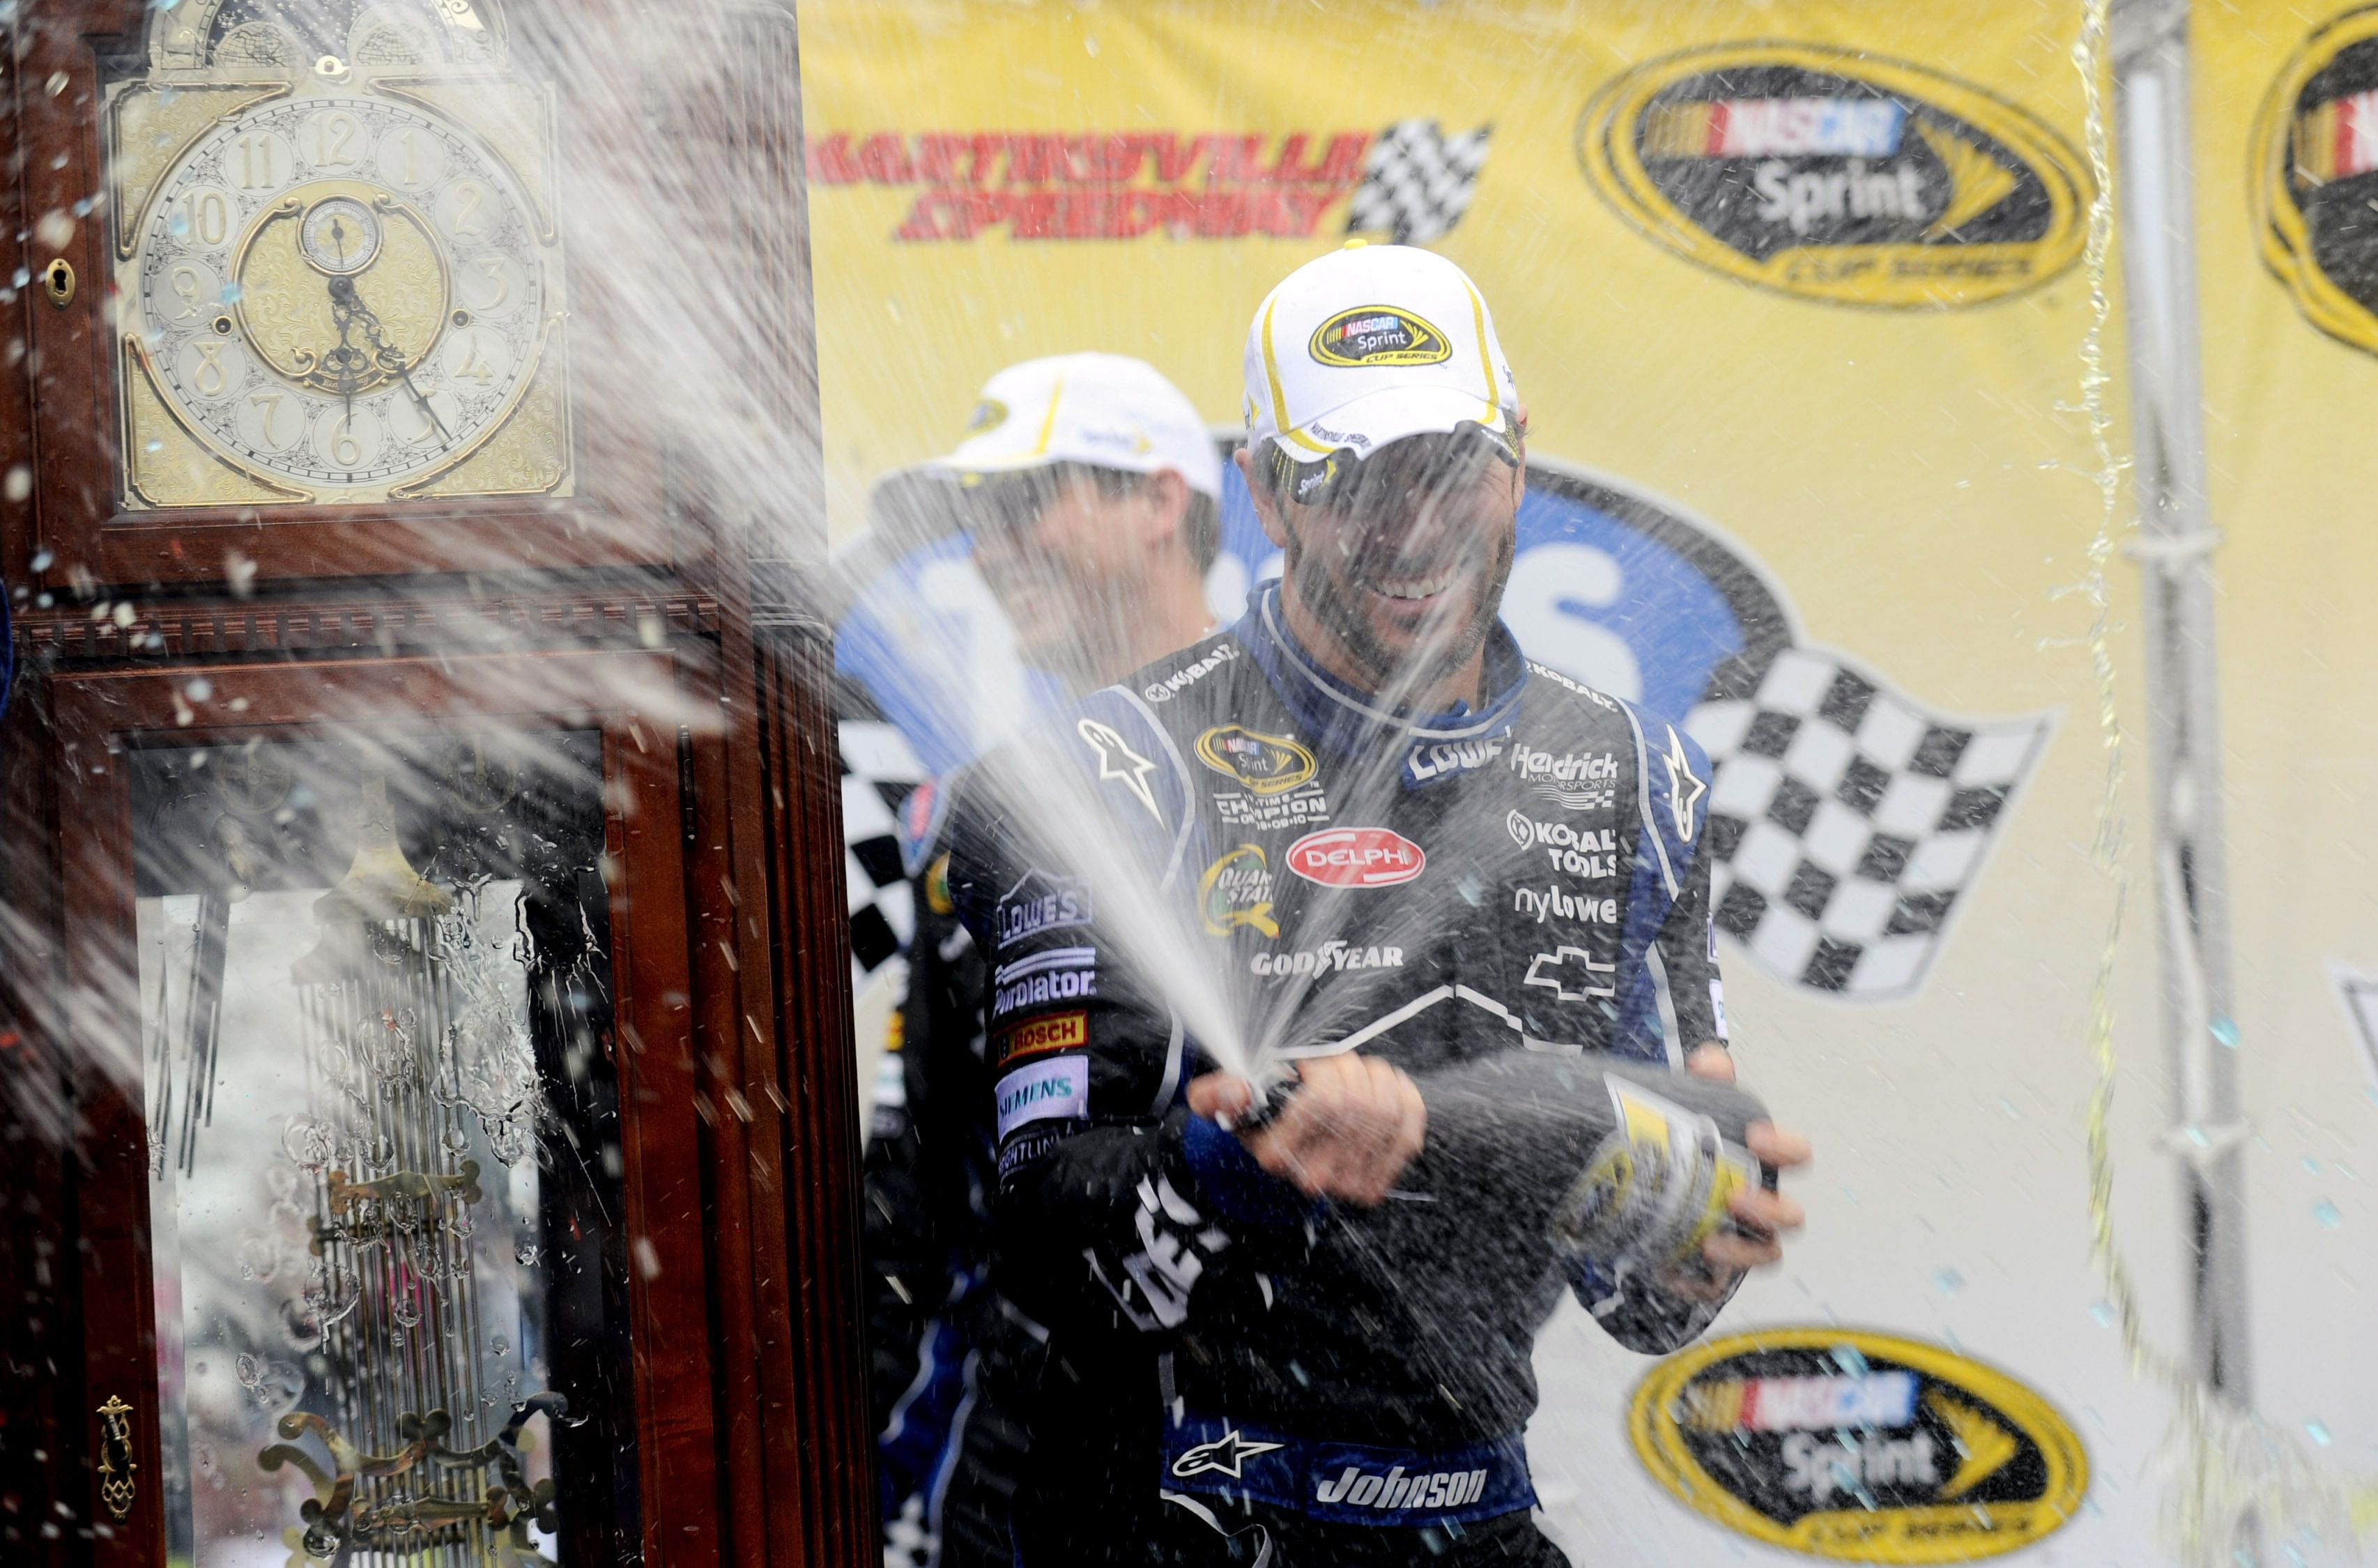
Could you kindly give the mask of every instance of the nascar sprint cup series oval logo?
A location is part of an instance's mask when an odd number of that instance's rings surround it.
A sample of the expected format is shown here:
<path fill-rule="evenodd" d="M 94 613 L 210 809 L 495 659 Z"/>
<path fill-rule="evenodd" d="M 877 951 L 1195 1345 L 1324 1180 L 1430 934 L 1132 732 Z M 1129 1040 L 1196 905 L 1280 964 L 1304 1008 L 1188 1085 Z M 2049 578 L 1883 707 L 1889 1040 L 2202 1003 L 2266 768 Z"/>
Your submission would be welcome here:
<path fill-rule="evenodd" d="M 2373 203 L 2378 203 L 2378 6 L 2346 13 L 2314 32 L 2276 79 L 2258 114 L 2253 142 L 2256 163 L 2252 186 L 2264 259 L 2288 288 L 2301 311 L 2318 329 L 2353 346 L 2378 353 L 2378 225 L 2372 221 Z"/>
<path fill-rule="evenodd" d="M 1737 280 L 1832 303 L 1903 307 L 1973 305 L 2035 287 L 2075 261 L 2083 247 L 2088 183 L 2074 150 L 2036 116 L 1981 90 L 1914 65 L 1807 45 L 1761 42 L 1696 49 L 1648 62 L 1602 88 L 1579 119 L 1578 153 L 1593 187 L 1646 236 Z"/>
<path fill-rule="evenodd" d="M 1662 1363 L 1636 1391 L 1628 1417 L 1630 1441 L 1647 1469 L 1690 1508 L 1756 1540 L 1827 1558 L 1902 1564 L 1953 1562 L 1988 1557 L 2035 1544 L 2079 1510 L 2089 1479 L 2085 1454 L 2074 1430 L 2047 1401 L 2008 1375 L 1932 1344 L 1876 1333 L 1833 1328 L 1774 1328 L 1700 1344 Z"/>

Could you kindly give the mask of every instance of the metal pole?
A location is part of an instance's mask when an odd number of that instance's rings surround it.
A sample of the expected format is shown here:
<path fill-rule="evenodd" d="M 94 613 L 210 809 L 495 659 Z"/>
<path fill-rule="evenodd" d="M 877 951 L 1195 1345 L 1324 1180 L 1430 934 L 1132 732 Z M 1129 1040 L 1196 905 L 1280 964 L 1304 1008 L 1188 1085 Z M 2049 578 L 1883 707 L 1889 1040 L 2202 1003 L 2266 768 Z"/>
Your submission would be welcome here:
<path fill-rule="evenodd" d="M 2190 1363 L 2207 1388 L 2241 1408 L 2251 1402 L 2241 1145 L 2245 1132 L 2237 1093 L 2238 1031 L 2233 1021 L 2226 844 L 2223 821 L 2211 556 L 2219 537 L 2210 526 L 2205 488 L 2192 200 L 2186 0 L 2115 0 L 2111 10 L 2121 197 L 2120 213 L 2140 537 L 2132 553 L 2141 564 L 2156 894 L 2164 1025 L 2174 1084 L 2175 1122 L 2166 1144 L 2180 1159 L 2192 1251 Z"/>

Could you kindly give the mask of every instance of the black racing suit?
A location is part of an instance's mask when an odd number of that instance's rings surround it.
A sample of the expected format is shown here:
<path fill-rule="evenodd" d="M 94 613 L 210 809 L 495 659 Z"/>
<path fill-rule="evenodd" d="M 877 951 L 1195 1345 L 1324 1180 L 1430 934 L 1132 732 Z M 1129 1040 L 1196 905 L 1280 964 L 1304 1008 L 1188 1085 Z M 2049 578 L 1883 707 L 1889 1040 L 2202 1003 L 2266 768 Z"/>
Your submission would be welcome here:
<path fill-rule="evenodd" d="M 878 1071 L 864 1167 L 864 1249 L 869 1266 L 871 1368 L 887 1568 L 1007 1568 L 1014 1557 L 1007 1521 L 1026 1441 L 1021 1407 L 1037 1378 L 1042 1331 L 994 1289 L 989 1278 L 990 1206 L 995 1154 L 987 1109 L 992 1087 L 983 1053 L 986 968 L 968 931 L 955 919 L 947 887 L 946 802 L 964 786 L 964 772 L 946 782 L 926 780 L 902 808 L 902 840 L 915 910 L 907 989 Z"/>
<path fill-rule="evenodd" d="M 997 1279 L 1051 1335 L 1015 1522 L 1019 1563 L 1563 1562 L 1536 1528 L 1521 1434 L 1536 1403 L 1531 1342 L 1567 1287 L 1630 1348 L 1663 1353 L 1697 1335 L 1717 1311 L 1666 1293 L 1641 1266 L 1557 1252 L 1547 1217 L 1583 1154 L 1535 1158 L 1531 1117 L 1564 1095 L 1601 1092 L 1587 1052 L 1674 1067 L 1691 1047 L 1723 1035 L 1703 846 L 1710 764 L 1683 733 L 1524 659 L 1499 624 L 1487 645 L 1484 705 L 1428 718 L 1386 712 L 1321 672 L 1286 633 L 1273 584 L 1238 625 L 1088 699 L 1073 724 L 1007 767 L 955 832 L 951 893 L 994 974 L 988 1025 L 1000 1126 Z M 1200 1025 L 1309 1055 L 1359 1047 L 1410 1072 L 1431 1107 L 1427 1148 L 1375 1210 L 1312 1204 L 1184 1103 L 1187 1080 L 1212 1066 Z M 1078 764 L 1099 821 L 1052 785 Z"/>

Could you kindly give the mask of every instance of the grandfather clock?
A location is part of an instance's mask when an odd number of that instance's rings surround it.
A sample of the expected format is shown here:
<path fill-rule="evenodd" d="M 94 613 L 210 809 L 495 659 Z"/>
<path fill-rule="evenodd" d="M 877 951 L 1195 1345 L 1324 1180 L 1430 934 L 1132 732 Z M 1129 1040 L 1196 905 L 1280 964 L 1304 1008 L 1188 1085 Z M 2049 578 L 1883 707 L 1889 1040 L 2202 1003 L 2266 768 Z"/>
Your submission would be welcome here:
<path fill-rule="evenodd" d="M 873 1552 L 857 1290 L 856 1133 L 827 632 L 804 607 L 822 557 L 793 16 L 781 7 L 679 0 L 19 0 L 1 75 L 11 132 L 3 217 L 20 260 L 0 269 L 0 546 L 16 664 L 0 761 L 0 1562 L 51 1564 L 858 1563 Z M 752 325 L 710 335 L 737 416 L 790 475 L 758 518 L 655 394 L 655 329 L 703 298 L 622 235 L 680 234 L 675 271 L 721 281 Z"/>

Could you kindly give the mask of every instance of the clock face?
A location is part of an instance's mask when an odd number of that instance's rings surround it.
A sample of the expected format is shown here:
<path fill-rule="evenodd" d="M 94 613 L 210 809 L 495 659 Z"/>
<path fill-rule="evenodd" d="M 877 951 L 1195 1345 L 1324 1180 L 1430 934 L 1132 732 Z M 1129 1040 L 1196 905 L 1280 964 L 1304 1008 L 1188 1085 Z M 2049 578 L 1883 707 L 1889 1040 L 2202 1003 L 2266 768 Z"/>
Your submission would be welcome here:
<path fill-rule="evenodd" d="M 132 266 L 138 343 L 156 389 L 183 425 L 234 467 L 326 499 L 375 500 L 470 453 L 511 415 L 544 353 L 553 316 L 537 217 L 510 170 L 470 132 L 414 103 L 364 90 L 282 97 L 233 115 L 191 143 L 159 184 L 138 233 Z"/>

